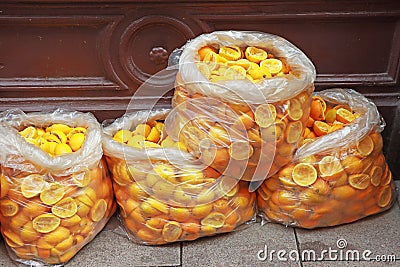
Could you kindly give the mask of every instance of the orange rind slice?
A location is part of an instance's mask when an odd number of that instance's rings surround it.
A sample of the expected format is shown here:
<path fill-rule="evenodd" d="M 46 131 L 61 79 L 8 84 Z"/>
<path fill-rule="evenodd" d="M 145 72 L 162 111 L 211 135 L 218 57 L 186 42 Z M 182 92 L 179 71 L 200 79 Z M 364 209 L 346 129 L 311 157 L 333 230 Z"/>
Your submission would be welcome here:
<path fill-rule="evenodd" d="M 336 120 L 345 124 L 352 122 L 355 118 L 354 114 L 350 111 L 344 108 L 338 108 L 336 112 Z"/>
<path fill-rule="evenodd" d="M 281 60 L 274 58 L 267 58 L 269 59 L 265 59 L 260 62 L 260 66 L 261 68 L 265 68 L 273 75 L 275 75 L 282 71 L 283 67 L 283 64 Z"/>
<path fill-rule="evenodd" d="M 391 183 L 393 178 L 392 175 L 392 174 L 388 166 L 386 164 L 387 172 L 385 176 L 384 174 L 381 180 L 381 185 L 387 185 Z"/>
<path fill-rule="evenodd" d="M 276 107 L 274 105 L 270 104 L 260 104 L 256 109 L 254 113 L 255 122 L 256 122 L 258 126 L 263 127 L 267 127 L 274 123 L 277 115 Z"/>
<path fill-rule="evenodd" d="M 364 167 L 363 160 L 356 156 L 348 155 L 341 160 L 341 163 L 345 171 L 349 174 L 355 174 L 363 172 Z"/>
<path fill-rule="evenodd" d="M 383 172 L 382 167 L 378 166 L 373 166 L 371 169 L 369 175 L 370 173 L 371 180 L 371 184 L 376 187 L 380 185 L 383 174 Z"/>
<path fill-rule="evenodd" d="M 51 210 L 52 210 L 52 213 L 60 218 L 68 218 L 74 216 L 76 213 L 78 208 L 77 207 L 76 201 L 72 198 L 70 197 L 66 197 L 68 198 L 63 199 L 54 205 Z"/>
<path fill-rule="evenodd" d="M 46 185 L 46 182 L 41 174 L 31 174 L 23 179 L 21 185 L 21 191 L 22 195 L 26 198 L 31 198 L 39 195 Z"/>
<path fill-rule="evenodd" d="M 378 196 L 378 203 L 377 203 L 379 207 L 383 208 L 388 206 L 392 199 L 392 191 L 391 186 L 385 186 L 381 191 Z"/>
<path fill-rule="evenodd" d="M 325 117 L 326 103 L 322 98 L 317 96 L 313 96 L 312 99 L 310 113 L 310 117 L 312 118 L 316 121 L 320 121 L 325 120 Z"/>
<path fill-rule="evenodd" d="M 135 129 L 131 134 L 136 135 L 140 135 L 145 137 L 146 138 L 147 138 L 151 131 L 151 126 L 147 124 L 143 123 L 142 124 L 138 124 Z"/>
<path fill-rule="evenodd" d="M 263 49 L 252 46 L 250 46 L 246 48 L 245 53 L 245 57 L 250 61 L 258 64 L 262 61 L 266 59 L 267 59 L 268 55 L 266 51 Z"/>
<path fill-rule="evenodd" d="M 313 118 L 309 117 L 308 118 L 306 125 L 307 127 L 312 128 L 315 121 Z"/>
<path fill-rule="evenodd" d="M 246 71 L 250 70 L 251 66 L 251 62 L 249 60 L 245 59 L 240 59 L 236 61 L 230 61 L 226 62 L 226 65 L 229 66 L 239 66 L 243 67 Z"/>
<path fill-rule="evenodd" d="M 203 62 L 207 65 L 210 71 L 212 71 L 216 69 L 218 64 L 218 57 L 221 58 L 219 55 L 214 52 L 210 51 L 204 57 L 202 61 Z"/>
<path fill-rule="evenodd" d="M 246 69 L 241 66 L 232 66 L 227 69 L 226 70 L 223 75 L 227 80 L 238 80 L 245 79 L 246 77 Z"/>
<path fill-rule="evenodd" d="M 230 156 L 234 159 L 239 160 L 244 160 L 248 159 L 253 155 L 254 151 L 253 147 L 250 145 L 248 141 L 235 141 L 230 144 L 228 152 Z"/>
<path fill-rule="evenodd" d="M 71 130 L 67 133 L 66 133 L 68 138 L 71 138 L 69 137 L 76 133 L 81 133 L 86 134 L 87 130 L 86 128 L 82 127 L 74 127 L 76 128 L 71 128 Z"/>
<path fill-rule="evenodd" d="M 290 123 L 289 123 L 286 129 L 286 139 L 287 143 L 292 144 L 294 144 L 298 142 L 302 134 L 303 128 L 301 121 L 295 121 Z"/>
<path fill-rule="evenodd" d="M 325 180 L 329 181 L 337 179 L 343 172 L 343 167 L 342 167 L 340 159 L 339 159 L 334 156 L 324 156 L 326 157 L 322 158 L 318 164 L 320 176 Z"/>
<path fill-rule="evenodd" d="M 252 62 L 253 63 L 257 66 L 251 66 L 251 67 L 248 71 L 247 69 L 247 73 L 246 77 L 251 80 L 251 81 L 256 82 L 262 79 L 267 78 L 271 78 L 272 76 L 268 69 L 259 67 L 256 63 Z"/>
<path fill-rule="evenodd" d="M 61 143 L 57 144 L 55 148 L 54 153 L 56 156 L 68 154 L 73 152 L 73 151 L 69 145 L 65 143 Z"/>
<path fill-rule="evenodd" d="M 29 220 L 26 224 L 21 227 L 20 232 L 20 236 L 22 240 L 28 242 L 32 242 L 36 240 L 40 237 L 40 234 L 33 229 L 33 226 L 32 221 Z"/>
<path fill-rule="evenodd" d="M 173 242 L 177 241 L 180 237 L 183 231 L 181 226 L 178 222 L 174 221 L 170 221 L 165 224 L 162 230 L 162 236 L 165 242 Z"/>
<path fill-rule="evenodd" d="M 364 173 L 360 173 L 358 174 L 353 174 L 348 177 L 349 184 L 354 188 L 356 189 L 363 190 L 367 188 L 370 184 L 371 183 L 371 179 L 369 175 Z"/>
<path fill-rule="evenodd" d="M 50 133 L 55 136 L 59 139 L 61 143 L 65 144 L 67 141 L 67 137 L 65 133 L 63 131 L 59 130 L 52 130 Z"/>
<path fill-rule="evenodd" d="M 204 204 L 202 205 L 196 205 L 196 206 L 192 208 L 192 217 L 196 219 L 200 219 L 203 218 L 209 214 L 212 210 L 212 204 Z"/>
<path fill-rule="evenodd" d="M 33 227 L 37 232 L 44 233 L 48 233 L 55 230 L 60 225 L 61 221 L 61 219 L 56 216 L 52 214 L 43 214 L 34 218 L 32 222 L 33 223 Z"/>
<path fill-rule="evenodd" d="M 305 187 L 313 184 L 317 179 L 317 172 L 313 165 L 306 163 L 299 163 L 293 168 L 292 175 L 293 181 L 298 185 Z"/>
<path fill-rule="evenodd" d="M 356 148 L 357 148 L 357 152 L 363 157 L 367 157 L 368 156 L 373 152 L 374 148 L 374 143 L 370 136 L 366 136 L 364 139 L 357 143 Z"/>
<path fill-rule="evenodd" d="M 216 53 L 214 52 L 216 52 L 214 48 L 213 50 L 213 48 L 208 46 L 205 46 L 201 48 L 198 51 L 199 57 L 200 55 L 200 60 L 204 60 L 205 56 L 210 52 Z"/>
<path fill-rule="evenodd" d="M 39 138 L 38 133 L 36 128 L 32 126 L 30 126 L 20 131 L 19 132 L 20 135 L 25 138 L 36 139 L 38 136 Z"/>
<path fill-rule="evenodd" d="M 10 217 L 15 215 L 18 213 L 19 209 L 19 208 L 18 204 L 11 200 L 7 199 L 3 199 L 1 200 L 0 201 L 0 210 L 2 215 L 6 217 Z"/>
<path fill-rule="evenodd" d="M 71 231 L 67 228 L 60 226 L 61 227 L 57 227 L 56 229 L 45 235 L 44 236 L 44 241 L 51 245 L 56 245 L 60 243 L 64 240 L 66 240 L 70 235 L 71 237 Z"/>
<path fill-rule="evenodd" d="M 302 118 L 303 114 L 303 108 L 301 102 L 297 99 L 292 99 L 289 101 L 289 105 L 288 110 L 287 109 L 289 119 L 290 119 L 294 121 L 299 120 Z"/>
<path fill-rule="evenodd" d="M 380 152 L 382 149 L 383 145 L 383 141 L 382 137 L 380 133 L 372 133 L 369 135 L 372 140 L 373 140 L 374 144 L 374 152 Z"/>
<path fill-rule="evenodd" d="M 247 112 L 239 115 L 239 116 L 235 121 L 233 125 L 236 129 L 242 130 L 243 128 L 247 130 L 249 130 L 253 128 L 254 124 L 254 116 L 253 112 L 249 111 Z"/>
<path fill-rule="evenodd" d="M 283 141 L 284 137 L 284 131 L 285 127 L 284 123 L 282 123 L 278 122 L 278 123 L 273 124 L 266 128 L 262 128 L 261 131 L 261 136 L 263 140 L 267 142 L 271 142 L 273 141 L 276 143 L 274 144 L 279 144 Z M 284 147 L 283 149 L 287 148 L 288 147 Z"/>
<path fill-rule="evenodd" d="M 107 204 L 106 200 L 102 199 L 101 199 L 97 201 L 92 208 L 90 213 L 92 221 L 97 222 L 104 218 L 105 215 L 107 210 Z"/>
<path fill-rule="evenodd" d="M 220 47 L 219 52 L 218 54 L 222 57 L 230 61 L 234 61 L 238 60 L 242 57 L 242 53 L 240 48 L 237 46 L 232 45 L 230 46 L 226 46 Z"/>
<path fill-rule="evenodd" d="M 83 133 L 74 133 L 69 139 L 68 143 L 71 148 L 74 152 L 80 149 L 85 139 L 85 134 Z"/>
<path fill-rule="evenodd" d="M 46 132 L 50 132 L 56 130 L 62 131 L 63 133 L 67 135 L 73 128 L 72 128 L 69 126 L 64 124 L 58 123 L 56 123 L 46 128 Z"/>
<path fill-rule="evenodd" d="M 156 128 L 158 127 L 153 127 L 152 129 L 151 127 L 150 133 L 147 135 L 146 140 L 147 140 L 154 143 L 158 143 L 160 139 L 161 135 L 160 131 Z"/>
<path fill-rule="evenodd" d="M 59 138 L 57 138 L 59 137 L 48 132 L 47 132 L 41 136 L 40 139 L 40 143 L 49 142 L 54 142 L 58 144 L 62 143 L 61 142 Z"/>
<path fill-rule="evenodd" d="M 180 222 L 184 222 L 190 219 L 191 215 L 191 213 L 189 209 L 188 208 L 180 207 L 170 207 L 169 210 L 169 214 L 172 219 Z"/>
<path fill-rule="evenodd" d="M 239 190 L 239 187 L 238 180 L 227 176 L 224 176 L 222 180 L 220 180 L 219 186 L 219 190 L 220 190 L 222 195 L 226 197 L 232 197 L 238 194 Z"/>
<path fill-rule="evenodd" d="M 40 143 L 40 148 L 45 152 L 51 155 L 54 155 L 55 153 L 55 151 L 57 144 L 56 142 L 52 142 L 42 141 L 41 145 Z"/>
<path fill-rule="evenodd" d="M 56 203 L 62 199 L 66 192 L 65 191 L 65 187 L 61 184 L 55 182 L 53 183 L 49 183 L 45 189 L 41 191 L 40 196 L 41 201 L 45 204 L 50 205 L 52 205 Z"/>
<path fill-rule="evenodd" d="M 171 181 L 175 180 L 175 175 L 176 177 L 175 171 L 172 165 L 165 163 L 158 163 L 153 167 L 153 171 L 160 177 L 166 180 Z"/>
<path fill-rule="evenodd" d="M 313 125 L 313 129 L 314 133 L 318 136 L 322 136 L 328 134 L 329 131 L 331 127 L 326 123 L 322 121 L 315 121 Z"/>
<path fill-rule="evenodd" d="M 65 218 L 62 220 L 60 225 L 66 227 L 70 227 L 76 225 L 81 221 L 81 217 L 78 215 L 76 214 L 70 217 L 66 218 Z"/>
<path fill-rule="evenodd" d="M 211 213 L 201 220 L 201 225 L 206 226 L 210 226 L 215 228 L 219 228 L 223 226 L 225 223 L 226 217 L 224 214 L 217 212 L 211 212 Z"/>
<path fill-rule="evenodd" d="M 130 139 L 132 135 L 131 131 L 127 130 L 119 130 L 118 132 L 114 134 L 113 139 L 118 142 L 122 143 L 126 143 Z"/>

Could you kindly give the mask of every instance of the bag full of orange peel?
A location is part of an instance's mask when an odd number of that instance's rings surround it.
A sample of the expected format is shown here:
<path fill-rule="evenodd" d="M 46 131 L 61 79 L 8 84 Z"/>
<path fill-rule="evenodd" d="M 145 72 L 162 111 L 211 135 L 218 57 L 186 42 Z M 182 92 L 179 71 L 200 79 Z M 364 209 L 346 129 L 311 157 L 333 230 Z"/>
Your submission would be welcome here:
<path fill-rule="evenodd" d="M 264 220 L 281 223 L 285 225 L 306 228 L 312 228 L 330 226 L 353 222 L 367 216 L 381 212 L 390 208 L 395 199 L 395 188 L 391 172 L 386 162 L 382 150 L 383 144 L 381 133 L 385 125 L 374 103 L 356 91 L 349 89 L 331 89 L 315 93 L 312 99 L 310 117 L 303 138 L 303 144 L 297 151 L 292 162 L 284 167 L 277 173 L 263 183 L 257 191 L 257 197 L 258 209 Z"/>
<path fill-rule="evenodd" d="M 315 69 L 312 63 L 302 51 L 286 40 L 278 36 L 260 32 L 232 31 L 219 31 L 201 35 L 187 43 L 180 51 L 178 67 L 173 102 L 173 115 L 167 124 L 168 132 L 172 139 L 184 143 L 190 153 L 199 158 L 206 164 L 223 173 L 247 181 L 260 181 L 273 174 L 290 161 L 305 129 L 309 114 L 312 93 L 314 89 Z"/>
<path fill-rule="evenodd" d="M 36 266 L 50 265 L 61 266 L 72 258 L 76 253 L 99 233 L 115 210 L 116 206 L 113 197 L 112 185 L 105 162 L 102 158 L 101 126 L 92 114 L 59 110 L 51 112 L 37 112 L 26 114 L 20 110 L 10 110 L 0 114 L 0 184 L 1 188 L 0 205 L 1 232 L 5 241 L 9 256 L 19 265 Z"/>
<path fill-rule="evenodd" d="M 255 192 L 250 193 L 247 189 L 249 182 L 239 181 L 231 177 L 222 175 L 212 168 L 203 164 L 187 152 L 187 148 L 183 143 L 174 141 L 166 134 L 164 120 L 170 112 L 169 108 L 150 111 L 140 111 L 126 114 L 110 124 L 104 122 L 104 140 L 103 145 L 108 165 L 112 175 L 115 196 L 120 209 L 119 219 L 129 239 L 135 242 L 148 245 L 157 245 L 180 241 L 186 241 L 221 233 L 230 232 L 243 227 L 255 219 Z"/>

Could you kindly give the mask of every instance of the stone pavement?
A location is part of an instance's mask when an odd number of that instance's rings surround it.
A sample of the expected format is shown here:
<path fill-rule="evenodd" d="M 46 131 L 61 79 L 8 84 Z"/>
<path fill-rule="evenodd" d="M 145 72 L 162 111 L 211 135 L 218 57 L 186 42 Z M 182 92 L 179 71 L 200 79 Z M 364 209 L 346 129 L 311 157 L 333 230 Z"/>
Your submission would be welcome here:
<path fill-rule="evenodd" d="M 334 227 L 312 230 L 295 229 L 276 224 L 266 224 L 262 226 L 258 223 L 236 232 L 212 237 L 203 238 L 190 242 L 183 242 L 162 246 L 146 246 L 134 244 L 118 233 L 118 221 L 113 217 L 102 232 L 90 243 L 85 246 L 65 267 L 77 267 L 92 266 L 101 267 L 111 266 L 116 267 L 149 266 L 280 266 L 324 267 L 347 266 L 400 266 L 400 213 L 399 200 L 391 210 L 350 224 Z M 370 258 L 382 257 L 394 255 L 397 260 L 393 262 L 371 261 L 355 261 L 351 259 L 359 253 L 361 259 L 363 254 Z M 0 239 L 0 266 L 14 266 L 5 252 L 4 241 Z M 295 261 L 303 254 L 305 259 Z M 313 252 L 315 252 L 316 261 L 311 261 L 313 257 Z M 282 259 L 286 259 L 285 262 L 279 259 L 278 250 Z M 323 249 L 328 251 L 322 255 Z M 266 256 L 265 260 L 258 259 Z M 396 186 L 400 187 L 400 180 Z M 331 256 L 328 255 L 331 248 Z"/>

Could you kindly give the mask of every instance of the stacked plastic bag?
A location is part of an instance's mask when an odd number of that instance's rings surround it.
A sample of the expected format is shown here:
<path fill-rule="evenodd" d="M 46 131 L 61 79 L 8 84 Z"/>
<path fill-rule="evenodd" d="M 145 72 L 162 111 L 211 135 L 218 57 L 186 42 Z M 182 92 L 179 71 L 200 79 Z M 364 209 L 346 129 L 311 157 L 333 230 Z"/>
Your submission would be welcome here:
<path fill-rule="evenodd" d="M 311 95 L 314 89 L 315 70 L 313 65 L 303 52 L 284 39 L 274 35 L 257 32 L 221 31 L 202 35 L 188 42 L 181 51 L 173 103 L 173 114 L 167 121 L 167 130 L 173 140 L 183 142 L 192 154 L 220 172 L 247 181 L 262 180 L 273 174 L 290 161 L 298 144 L 301 140 L 310 111 Z"/>
<path fill-rule="evenodd" d="M 16 262 L 31 266 L 38 266 L 46 264 L 61 265 L 68 261 L 85 245 L 89 242 L 101 231 L 114 211 L 116 206 L 113 197 L 112 185 L 106 165 L 102 158 L 101 126 L 91 113 L 70 112 L 59 110 L 52 112 L 42 112 L 26 114 L 19 110 L 12 110 L 0 114 L 0 175 L 1 183 L 0 212 L 1 232 L 4 238 L 10 257 Z M 72 127 L 79 127 L 85 136 L 81 147 L 72 153 L 55 156 L 49 154 L 43 150 L 59 144 L 64 150 L 66 146 L 65 139 Z M 38 133 L 36 128 L 49 130 Z M 57 125 L 55 130 L 51 125 Z"/>
<path fill-rule="evenodd" d="M 15 262 L 36 266 L 46 264 L 63 265 L 99 233 L 115 210 L 114 194 L 119 207 L 118 217 L 130 239 L 148 246 L 188 240 L 234 231 L 254 221 L 257 208 L 264 222 L 275 222 L 290 226 L 309 228 L 331 226 L 355 221 L 391 208 L 395 198 L 393 178 L 382 152 L 383 143 L 381 133 L 385 125 L 374 103 L 355 91 L 348 89 L 332 89 L 312 94 L 314 90 L 315 67 L 303 52 L 283 38 L 260 32 L 218 31 L 195 38 L 173 54 L 170 63 L 176 63 L 177 71 L 172 110 L 164 109 L 128 113 L 112 122 L 103 122 L 103 129 L 91 113 L 70 112 L 61 110 L 26 114 L 18 109 L 0 113 L 0 218 L 1 230 L 10 256 Z"/>
<path fill-rule="evenodd" d="M 130 239 L 136 242 L 151 245 L 163 244 L 178 241 L 194 240 L 200 237 L 214 235 L 219 233 L 230 232 L 245 224 L 254 220 L 255 210 L 255 194 L 248 191 L 248 182 L 240 181 L 228 176 L 222 175 L 212 168 L 201 163 L 186 151 L 186 147 L 182 144 L 174 141 L 166 134 L 163 122 L 170 110 L 156 110 L 134 112 L 123 116 L 104 128 L 104 151 L 113 180 L 115 195 L 120 208 L 119 218 Z"/>
<path fill-rule="evenodd" d="M 309 125 L 315 131 L 308 131 L 304 137 L 304 143 L 297 151 L 292 162 L 284 167 L 276 174 L 264 182 L 257 191 L 258 207 L 265 221 L 272 221 L 291 226 L 306 228 L 313 228 L 337 225 L 352 222 L 367 216 L 381 212 L 390 208 L 395 198 L 395 188 L 390 170 L 382 153 L 383 140 L 380 134 L 385 125 L 374 103 L 355 91 L 346 89 L 329 89 L 315 94 L 315 105 L 319 105 L 320 101 L 326 105 L 320 105 L 323 109 L 320 115 L 329 123 L 320 122 L 317 115 L 313 114 L 314 119 L 310 118 L 313 122 Z M 318 137 L 309 135 L 316 133 Z"/>

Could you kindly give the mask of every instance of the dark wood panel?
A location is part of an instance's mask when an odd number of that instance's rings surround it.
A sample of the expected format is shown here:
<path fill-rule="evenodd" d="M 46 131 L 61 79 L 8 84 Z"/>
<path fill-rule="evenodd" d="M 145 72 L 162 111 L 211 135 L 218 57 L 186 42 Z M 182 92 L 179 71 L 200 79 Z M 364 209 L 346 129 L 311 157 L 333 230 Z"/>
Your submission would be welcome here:
<path fill-rule="evenodd" d="M 396 178 L 400 180 L 400 86 L 399 82 L 400 64 L 400 1 L 378 0 L 306 1 L 221 1 L 186 1 L 161 0 L 139 1 L 75 0 L 71 1 L 53 0 L 38 0 L 10 1 L 0 2 L 0 110 L 19 107 L 27 111 L 34 111 L 59 107 L 93 112 L 100 121 L 117 117 L 124 113 L 132 96 L 145 80 L 165 67 L 168 55 L 176 48 L 181 46 L 188 40 L 202 33 L 217 30 L 255 30 L 277 34 L 286 38 L 304 51 L 315 64 L 317 71 L 316 90 L 334 87 L 354 88 L 371 98 L 378 106 L 387 124 L 383 133 L 385 145 L 384 150 Z M 130 109 L 147 109 L 154 98 L 143 96 L 136 99 Z M 166 96 L 160 100 L 159 106 L 168 106 L 170 99 Z"/>
<path fill-rule="evenodd" d="M 0 25 L 3 29 L 0 34 L 1 38 L 0 49 L 0 90 L 5 94 L 10 91 L 18 95 L 32 96 L 44 95 L 48 96 L 64 94 L 66 90 L 105 90 L 119 88 L 112 75 L 108 75 L 102 63 L 109 60 L 106 47 L 109 47 L 110 40 L 109 35 L 113 23 L 118 20 L 118 17 L 106 16 L 53 16 L 46 14 L 39 16 L 15 16 L 0 16 Z"/>
<path fill-rule="evenodd" d="M 53 25 L 58 19 L 49 20 L 45 25 L 43 20 L 35 22 L 26 18 L 24 23 L 18 23 L 18 20 L 14 18 L 8 18 L 14 23 L 6 26 L 3 23 L 2 38 L 2 48 L 0 54 L 2 62 L 1 76 L 5 78 L 22 77 L 35 77 L 44 78 L 44 74 L 50 77 L 91 76 L 103 76 L 102 69 L 97 55 L 96 42 L 97 36 L 101 28 L 96 25 L 92 26 Z"/>

